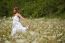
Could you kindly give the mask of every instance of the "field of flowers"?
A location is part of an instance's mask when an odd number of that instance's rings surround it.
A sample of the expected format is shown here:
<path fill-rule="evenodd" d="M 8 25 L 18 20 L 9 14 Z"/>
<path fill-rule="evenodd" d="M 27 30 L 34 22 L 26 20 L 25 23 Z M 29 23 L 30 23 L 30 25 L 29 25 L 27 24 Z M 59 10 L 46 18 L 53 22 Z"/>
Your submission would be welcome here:
<path fill-rule="evenodd" d="M 21 22 L 23 25 L 24 26 L 28 26 L 29 24 L 29 30 L 28 28 L 27 32 L 23 33 L 17 33 L 16 38 L 16 43 L 65 43 L 65 19 L 53 18 L 40 18 L 36 19 L 29 19 L 21 20 Z M 10 37 L 11 32 L 12 22 L 12 18 L 10 17 L 8 18 L 6 18 L 0 19 L 0 43 L 11 43 L 11 35 Z"/>

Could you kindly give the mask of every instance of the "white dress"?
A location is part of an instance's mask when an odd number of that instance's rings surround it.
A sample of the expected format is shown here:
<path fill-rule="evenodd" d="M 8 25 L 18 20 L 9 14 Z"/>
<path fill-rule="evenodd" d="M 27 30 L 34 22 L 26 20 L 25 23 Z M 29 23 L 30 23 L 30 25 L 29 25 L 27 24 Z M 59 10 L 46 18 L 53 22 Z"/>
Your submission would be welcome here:
<path fill-rule="evenodd" d="M 24 28 L 22 24 L 21 24 L 19 19 L 20 19 L 18 16 L 14 16 L 13 18 L 12 29 L 11 36 L 13 36 L 17 33 L 15 32 L 26 32 L 26 28 L 27 29 L 25 26 Z"/>

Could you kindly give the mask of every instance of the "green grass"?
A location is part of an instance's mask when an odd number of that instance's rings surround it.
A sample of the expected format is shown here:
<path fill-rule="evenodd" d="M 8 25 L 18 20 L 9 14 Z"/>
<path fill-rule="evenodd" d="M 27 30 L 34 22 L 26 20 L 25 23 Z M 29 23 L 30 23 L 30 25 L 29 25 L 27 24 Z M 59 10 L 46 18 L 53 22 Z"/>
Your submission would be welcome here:
<path fill-rule="evenodd" d="M 17 38 L 16 38 L 16 41 L 17 43 L 65 43 L 65 19 L 59 19 L 59 18 L 37 18 L 37 19 L 26 19 L 21 21 L 24 26 L 30 25 L 29 29 L 27 31 L 26 33 L 17 33 L 17 35 L 16 34 Z M 2 40 L 5 41 L 5 43 L 10 43 L 11 42 L 10 34 L 11 34 L 12 19 L 11 18 L 2 19 L 2 20 L 0 20 L 0 22 L 1 24 L 0 24 L 0 38 L 1 40 L 0 41 L 2 43 Z M 18 36 L 17 36 L 18 35 Z"/>

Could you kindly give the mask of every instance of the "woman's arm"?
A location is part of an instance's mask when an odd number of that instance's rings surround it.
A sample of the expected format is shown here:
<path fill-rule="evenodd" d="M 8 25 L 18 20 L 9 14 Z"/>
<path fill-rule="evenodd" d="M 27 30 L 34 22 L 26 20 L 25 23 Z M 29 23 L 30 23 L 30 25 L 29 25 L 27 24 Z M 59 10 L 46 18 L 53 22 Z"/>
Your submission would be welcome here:
<path fill-rule="evenodd" d="M 19 13 L 18 16 L 22 19 L 24 19 Z"/>

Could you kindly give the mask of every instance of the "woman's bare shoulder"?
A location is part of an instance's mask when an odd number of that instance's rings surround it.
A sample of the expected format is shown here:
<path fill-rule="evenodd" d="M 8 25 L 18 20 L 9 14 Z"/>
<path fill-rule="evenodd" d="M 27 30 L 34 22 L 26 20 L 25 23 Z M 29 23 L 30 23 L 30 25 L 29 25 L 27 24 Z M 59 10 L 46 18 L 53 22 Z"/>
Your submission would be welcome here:
<path fill-rule="evenodd" d="M 17 16 L 20 16 L 20 13 L 16 13 Z"/>

